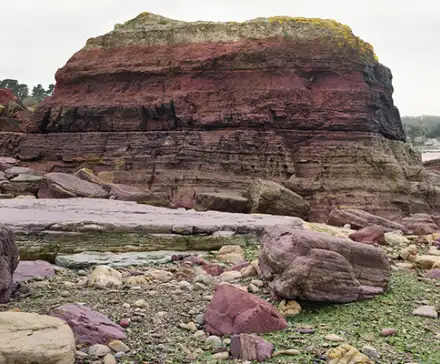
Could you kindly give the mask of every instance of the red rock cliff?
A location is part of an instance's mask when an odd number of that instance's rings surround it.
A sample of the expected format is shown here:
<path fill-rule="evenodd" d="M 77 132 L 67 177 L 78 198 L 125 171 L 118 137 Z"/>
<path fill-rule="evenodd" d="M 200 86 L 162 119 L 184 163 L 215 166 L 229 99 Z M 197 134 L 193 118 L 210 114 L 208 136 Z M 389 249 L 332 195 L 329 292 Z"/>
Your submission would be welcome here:
<path fill-rule="evenodd" d="M 120 182 L 143 184 L 157 190 L 165 190 L 175 185 L 188 188 L 244 190 L 246 181 L 257 176 L 282 182 L 309 200 L 312 205 L 312 219 L 323 221 L 331 208 L 337 206 L 359 207 L 388 217 L 401 215 L 417 210 L 436 209 L 440 202 L 426 197 L 438 191 L 424 179 L 420 158 L 404 145 L 405 138 L 398 110 L 393 103 L 390 70 L 378 63 L 371 46 L 355 36 L 348 27 L 329 20 L 278 17 L 238 23 L 182 22 L 144 13 L 105 35 L 92 39 L 57 72 L 55 93 L 38 108 L 28 129 L 30 135 L 3 135 L 3 150 L 27 160 L 38 160 L 52 169 L 74 169 L 86 163 L 97 171 L 111 171 L 106 176 Z"/>

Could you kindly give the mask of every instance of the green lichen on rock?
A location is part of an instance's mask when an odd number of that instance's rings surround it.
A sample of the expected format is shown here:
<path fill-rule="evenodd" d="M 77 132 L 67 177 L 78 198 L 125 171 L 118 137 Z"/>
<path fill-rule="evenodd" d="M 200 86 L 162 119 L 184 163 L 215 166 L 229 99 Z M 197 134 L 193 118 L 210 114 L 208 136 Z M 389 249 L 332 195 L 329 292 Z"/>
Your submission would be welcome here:
<path fill-rule="evenodd" d="M 278 16 L 267 18 L 258 18 L 243 22 L 209 22 L 205 21 L 189 22 L 175 20 L 151 13 L 145 12 L 123 24 L 117 24 L 112 32 L 99 37 L 88 39 L 85 49 L 110 48 L 124 46 L 145 46 L 208 43 L 223 43 L 242 42 L 247 40 L 266 39 L 283 39 L 300 44 L 312 42 L 328 43 L 334 51 L 352 56 L 358 55 L 359 59 L 366 63 L 377 61 L 377 57 L 372 46 L 358 37 L 352 32 L 351 28 L 336 21 L 327 19 Z"/>

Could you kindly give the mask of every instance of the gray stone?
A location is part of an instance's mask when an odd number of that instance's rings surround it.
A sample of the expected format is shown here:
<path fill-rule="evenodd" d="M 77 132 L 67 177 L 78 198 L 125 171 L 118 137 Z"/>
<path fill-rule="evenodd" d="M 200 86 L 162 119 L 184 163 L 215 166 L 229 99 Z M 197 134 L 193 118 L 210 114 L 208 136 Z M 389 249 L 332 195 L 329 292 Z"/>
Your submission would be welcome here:
<path fill-rule="evenodd" d="M 8 179 L 11 179 L 21 174 L 36 174 L 36 172 L 29 168 L 25 167 L 15 167 L 17 166 L 10 168 L 5 171 L 5 174 Z"/>
<path fill-rule="evenodd" d="M 438 319 L 438 314 L 435 307 L 431 306 L 421 306 L 412 312 L 414 316 L 418 316 L 432 318 Z"/>
<path fill-rule="evenodd" d="M 366 345 L 362 348 L 361 352 L 365 355 L 372 360 L 377 361 L 379 360 L 381 355 L 380 354 L 375 348 L 371 346 Z"/>
<path fill-rule="evenodd" d="M 11 182 L 22 182 L 31 183 L 40 182 L 43 178 L 44 177 L 32 174 L 29 174 L 23 173 L 11 179 Z"/>

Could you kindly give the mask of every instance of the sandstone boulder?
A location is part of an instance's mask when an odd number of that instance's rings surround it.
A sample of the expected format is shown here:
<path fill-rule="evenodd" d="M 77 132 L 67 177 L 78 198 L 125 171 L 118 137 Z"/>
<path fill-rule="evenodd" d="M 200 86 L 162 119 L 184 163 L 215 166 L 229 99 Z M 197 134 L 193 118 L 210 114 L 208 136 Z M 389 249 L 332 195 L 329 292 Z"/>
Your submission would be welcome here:
<path fill-rule="evenodd" d="M 338 347 L 330 349 L 326 354 L 326 356 L 328 359 L 328 364 L 344 364 L 348 363 L 353 364 L 374 364 L 374 362 L 368 358 L 365 354 L 361 353 L 358 349 L 348 344 L 344 344 Z"/>
<path fill-rule="evenodd" d="M 202 192 L 196 193 L 196 204 L 201 207 L 207 210 L 221 211 L 225 212 L 238 213 L 248 213 L 250 210 L 250 205 L 248 199 L 242 196 L 236 194 L 230 193 L 203 192 Z"/>
<path fill-rule="evenodd" d="M 270 291 L 275 298 L 344 303 L 373 297 L 384 291 L 390 279 L 390 269 L 387 256 L 378 248 L 322 233 L 306 230 L 283 228 L 275 228 L 266 230 L 262 240 L 262 247 L 259 257 L 259 263 L 262 276 L 268 283 Z"/>
<path fill-rule="evenodd" d="M 349 235 L 349 238 L 354 241 L 367 244 L 371 244 L 386 245 L 385 235 L 385 231 L 382 227 L 378 226 L 368 226 L 370 227 L 363 228 L 358 231 L 353 233 Z"/>
<path fill-rule="evenodd" d="M 115 269 L 104 265 L 99 265 L 101 266 L 96 266 L 90 276 L 90 282 L 89 280 L 90 285 L 99 287 L 104 288 L 115 286 L 119 286 L 123 284 L 122 278 L 122 274 Z"/>
<path fill-rule="evenodd" d="M 265 301 L 254 295 L 246 292 L 230 284 L 223 283 L 217 286 L 213 297 L 204 316 L 207 331 L 212 334 L 217 335 L 226 335 L 246 333 L 262 333 L 283 330 L 287 325 L 286 321 L 283 316 L 279 314 L 275 308 Z"/>
<path fill-rule="evenodd" d="M 249 193 L 251 204 L 251 212 L 286 216 L 294 216 L 304 218 L 307 216 L 310 210 L 310 204 L 300 196 L 294 192 L 275 182 L 261 179 L 257 179 L 249 185 Z"/>
<path fill-rule="evenodd" d="M 87 307 L 71 304 L 55 308 L 50 311 L 50 315 L 66 321 L 73 331 L 77 344 L 91 345 L 98 344 L 106 344 L 113 340 L 126 340 L 126 335 L 122 327 L 114 323 L 106 316 L 101 313 L 94 311 Z"/>
<path fill-rule="evenodd" d="M 358 230 L 367 227 L 374 225 L 381 226 L 387 231 L 395 231 L 399 230 L 405 232 L 407 231 L 404 225 L 397 223 L 391 221 L 386 219 L 361 210 L 353 209 L 333 209 L 327 219 L 327 224 L 342 227 L 347 224 L 350 224 L 352 229 Z"/>
<path fill-rule="evenodd" d="M 410 234 L 421 235 L 427 235 L 435 233 L 440 231 L 438 226 L 430 215 L 421 213 L 419 214 L 414 214 L 409 216 L 402 219 L 401 222 L 405 227 Z"/>
<path fill-rule="evenodd" d="M 0 363 L 9 364 L 73 364 L 75 361 L 75 342 L 73 333 L 70 327 L 60 319 L 48 316 L 40 315 L 34 313 L 14 312 L 0 312 Z"/>
<path fill-rule="evenodd" d="M 18 249 L 15 243 L 14 239 L 10 230 L 4 227 L 0 226 L 0 303 L 4 303 L 8 302 L 11 296 L 13 287 L 13 274 L 16 269 L 19 262 L 19 254 Z"/>
<path fill-rule="evenodd" d="M 49 173 L 44 176 L 44 180 L 38 192 L 38 198 L 66 198 L 77 197 L 100 198 L 105 198 L 109 195 L 101 186 L 81 179 L 73 175 L 61 173 Z"/>
<path fill-rule="evenodd" d="M 244 361 L 250 361 L 257 360 L 258 362 L 262 362 L 271 358 L 274 350 L 274 345 L 271 343 L 256 335 L 248 334 L 242 334 L 238 335 L 235 335 L 231 337 L 230 349 L 232 358 L 236 359 L 240 359 Z"/>

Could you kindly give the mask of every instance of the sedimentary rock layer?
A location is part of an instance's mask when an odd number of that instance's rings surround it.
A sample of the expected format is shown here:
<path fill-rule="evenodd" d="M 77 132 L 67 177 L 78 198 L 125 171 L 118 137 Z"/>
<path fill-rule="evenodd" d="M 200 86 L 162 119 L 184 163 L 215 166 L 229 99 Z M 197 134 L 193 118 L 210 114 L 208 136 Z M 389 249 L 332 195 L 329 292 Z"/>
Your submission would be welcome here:
<path fill-rule="evenodd" d="M 229 244 L 239 245 L 256 244 L 258 235 L 264 228 L 281 224 L 292 227 L 302 227 L 303 220 L 297 218 L 265 215 L 250 215 L 215 212 L 202 212 L 175 210 L 141 205 L 135 203 L 109 200 L 82 199 L 44 200 L 4 200 L 0 206 L 0 214 L 3 223 L 13 231 L 23 260 L 43 259 L 52 261 L 58 253 L 74 253 L 86 251 L 117 252 L 169 250 L 183 251 L 188 250 L 214 250 Z"/>
<path fill-rule="evenodd" d="M 348 27 L 329 20 L 280 17 L 259 19 L 241 23 L 179 22 L 145 12 L 105 35 L 92 39 L 58 71 L 55 92 L 35 112 L 31 123 L 25 126 L 30 134 L 3 133 L 0 137 L 0 149 L 4 154 L 17 156 L 50 171 L 73 171 L 83 165 L 103 174 L 112 182 L 135 184 L 155 190 L 175 192 L 184 189 L 244 191 L 250 178 L 261 177 L 282 183 L 310 201 L 312 220 L 324 220 L 333 207 L 348 206 L 362 208 L 387 217 L 398 217 L 412 212 L 434 209 L 440 205 L 437 191 L 425 179 L 419 156 L 404 145 L 405 137 L 397 108 L 393 104 L 392 72 L 378 62 L 371 46 L 354 35 Z"/>

